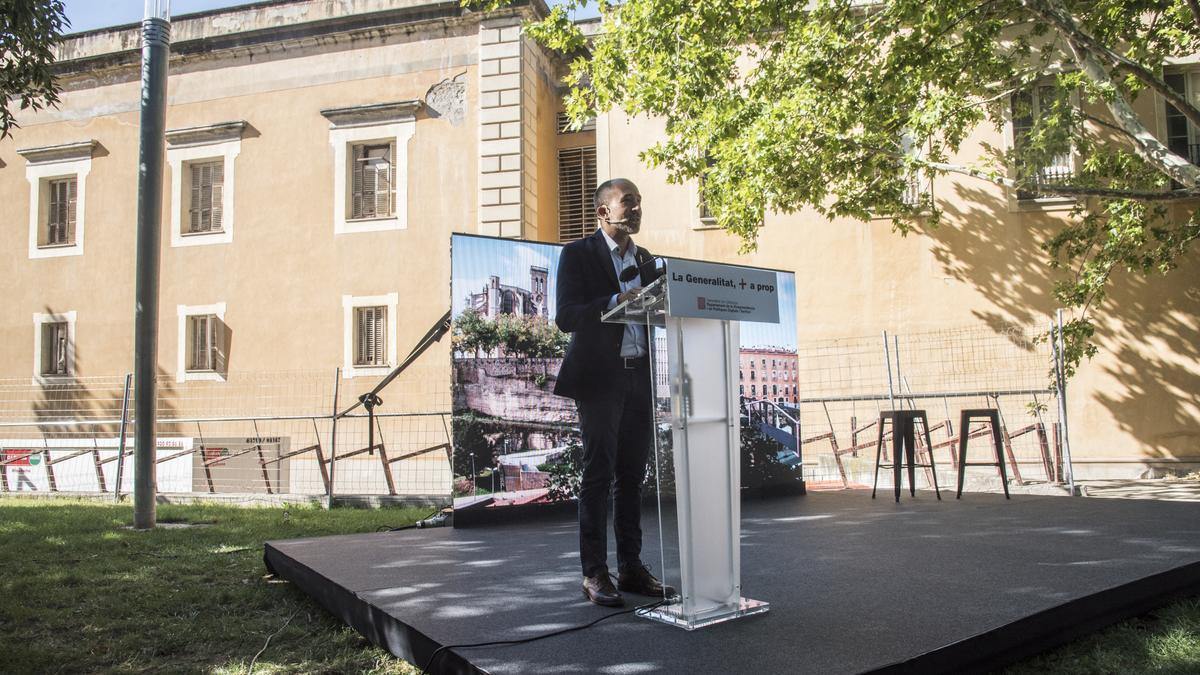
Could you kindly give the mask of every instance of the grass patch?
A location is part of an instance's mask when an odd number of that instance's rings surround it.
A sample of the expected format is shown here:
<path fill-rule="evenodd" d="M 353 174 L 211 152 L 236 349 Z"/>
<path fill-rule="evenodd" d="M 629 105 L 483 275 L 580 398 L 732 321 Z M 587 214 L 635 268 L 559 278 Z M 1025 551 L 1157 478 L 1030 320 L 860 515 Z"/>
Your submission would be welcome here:
<path fill-rule="evenodd" d="M 417 672 L 409 664 L 374 647 L 288 583 L 269 583 L 262 559 L 262 545 L 266 540 L 375 531 L 381 527 L 408 524 L 428 515 L 429 508 L 335 509 L 329 512 L 313 506 L 250 508 L 222 505 L 159 505 L 158 522 L 201 526 L 132 531 L 132 506 L 83 501 L 6 499 L 0 499 L 0 650 L 3 672 L 187 672 L 244 673 L 270 636 L 270 644 L 254 664 L 254 673 L 360 672 L 385 674 Z"/>
<path fill-rule="evenodd" d="M 1170 604 L 1141 616 L 1120 623 L 1009 668 L 1005 675 L 1035 675 L 1045 673 L 1057 673 L 1065 675 L 1119 675 L 1132 674 L 1193 675 L 1200 672 L 1200 598 L 1192 597 Z"/>

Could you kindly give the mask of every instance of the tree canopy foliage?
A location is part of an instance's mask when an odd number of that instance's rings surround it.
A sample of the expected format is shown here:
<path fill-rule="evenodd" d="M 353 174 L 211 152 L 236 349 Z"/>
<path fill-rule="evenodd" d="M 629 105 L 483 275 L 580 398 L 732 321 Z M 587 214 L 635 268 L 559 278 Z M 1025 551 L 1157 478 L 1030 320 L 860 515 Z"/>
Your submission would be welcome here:
<path fill-rule="evenodd" d="M 905 233 L 918 222 L 935 227 L 941 215 L 937 203 L 912 185 L 949 173 L 988 182 L 1020 194 L 1076 200 L 1071 219 L 1045 244 L 1049 263 L 1065 270 L 1054 293 L 1062 303 L 1079 310 L 1066 335 L 1073 363 L 1094 351 L 1088 310 L 1103 299 L 1110 274 L 1119 267 L 1145 273 L 1170 271 L 1199 233 L 1196 206 L 1200 191 L 1200 168 L 1152 132 L 1153 122 L 1133 113 L 1140 97 L 1162 96 L 1191 126 L 1200 127 L 1197 99 L 1169 83 L 1163 67 L 1195 57 L 1200 39 L 1200 0 L 886 0 L 628 0 L 623 5 L 600 0 L 601 26 L 588 36 L 569 17 L 585 0 L 567 0 L 527 30 L 539 41 L 570 56 L 568 109 L 576 120 L 610 109 L 665 119 L 667 135 L 641 158 L 666 170 L 674 181 L 703 179 L 705 202 L 723 228 L 740 236 L 750 250 L 768 212 L 785 213 L 809 207 L 828 217 L 891 214 L 896 228 Z M 979 124 L 1003 130 L 1012 122 L 1018 129 L 1011 147 L 989 147 L 964 164 L 959 151 Z M 1049 171 L 1065 156 L 1070 171 Z"/>
<path fill-rule="evenodd" d="M 70 26 L 61 0 L 0 0 L 0 139 L 7 137 L 16 125 L 15 109 L 40 109 L 58 102 L 57 88 L 51 69 L 54 59 L 53 49 L 65 28 Z"/>

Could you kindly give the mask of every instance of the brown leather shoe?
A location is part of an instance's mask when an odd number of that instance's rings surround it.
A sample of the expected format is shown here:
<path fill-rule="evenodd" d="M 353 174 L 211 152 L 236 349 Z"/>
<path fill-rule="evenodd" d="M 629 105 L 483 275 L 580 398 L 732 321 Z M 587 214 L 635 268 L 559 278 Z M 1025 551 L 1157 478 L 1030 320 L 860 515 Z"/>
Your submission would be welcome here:
<path fill-rule="evenodd" d="M 595 576 L 583 578 L 583 591 L 588 600 L 597 605 L 612 607 L 624 607 L 624 601 L 620 594 L 614 586 L 607 571 Z"/>
<path fill-rule="evenodd" d="M 640 565 L 635 567 L 627 568 L 620 572 L 617 585 L 620 590 L 631 593 L 662 598 L 676 595 L 676 591 L 673 587 L 664 585 L 649 572 L 648 566 Z"/>

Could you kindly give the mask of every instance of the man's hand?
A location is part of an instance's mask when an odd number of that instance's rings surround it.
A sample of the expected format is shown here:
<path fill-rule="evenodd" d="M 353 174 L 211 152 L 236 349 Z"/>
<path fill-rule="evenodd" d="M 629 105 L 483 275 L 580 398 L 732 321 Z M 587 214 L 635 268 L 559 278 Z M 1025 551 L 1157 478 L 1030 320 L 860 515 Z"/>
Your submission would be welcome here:
<path fill-rule="evenodd" d="M 617 298 L 618 304 L 626 302 L 639 296 L 643 290 L 642 288 L 634 288 L 619 294 Z"/>

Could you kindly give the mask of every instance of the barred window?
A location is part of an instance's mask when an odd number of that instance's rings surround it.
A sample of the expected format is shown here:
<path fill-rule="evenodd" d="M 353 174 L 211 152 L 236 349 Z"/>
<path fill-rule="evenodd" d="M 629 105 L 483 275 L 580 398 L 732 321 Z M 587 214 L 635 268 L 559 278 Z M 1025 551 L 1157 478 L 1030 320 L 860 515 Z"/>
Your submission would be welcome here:
<path fill-rule="evenodd" d="M 571 128 L 571 119 L 567 112 L 558 112 L 556 119 L 557 134 L 562 134 L 591 131 L 595 131 L 596 117 L 591 117 L 587 118 L 581 127 L 577 129 Z"/>
<path fill-rule="evenodd" d="M 355 357 L 354 366 L 387 366 L 387 336 L 386 332 L 387 320 L 387 306 L 355 307 L 355 342 L 354 349 Z"/>
<path fill-rule="evenodd" d="M 45 245 L 50 246 L 74 245 L 77 216 L 77 177 L 73 176 L 68 178 L 50 180 L 47 184 L 49 194 L 46 230 Z"/>
<path fill-rule="evenodd" d="M 395 193 L 393 159 L 395 155 L 395 143 L 385 144 L 356 144 L 351 147 L 351 219 L 385 218 L 394 215 Z"/>
<path fill-rule="evenodd" d="M 1058 94 L 1055 86 L 1042 85 L 1013 94 L 1011 102 L 1014 149 L 1018 157 L 1017 178 L 1032 183 L 1036 189 L 1022 189 L 1018 191 L 1018 200 L 1034 199 L 1043 195 L 1036 186 L 1059 184 L 1069 181 L 1073 176 L 1072 160 L 1069 152 L 1056 155 L 1040 166 L 1030 166 L 1020 157 L 1026 146 L 1035 121 L 1046 116 Z"/>
<path fill-rule="evenodd" d="M 559 192 L 559 242 L 567 242 L 579 239 L 589 234 L 594 224 L 592 197 L 597 186 L 596 167 L 596 150 L 594 146 L 587 146 L 560 150 L 558 154 Z"/>
<path fill-rule="evenodd" d="M 68 322 L 48 322 L 41 324 L 42 340 L 40 374 L 45 375 L 69 375 L 68 347 L 69 341 Z"/>
<path fill-rule="evenodd" d="M 223 207 L 223 192 L 224 160 L 194 163 L 189 166 L 190 180 L 190 192 L 188 233 L 209 233 L 222 231 Z"/>

